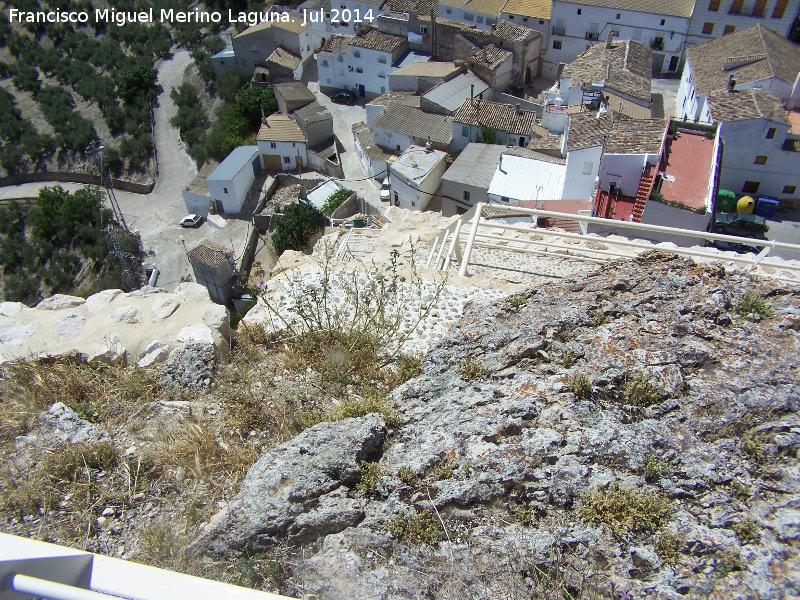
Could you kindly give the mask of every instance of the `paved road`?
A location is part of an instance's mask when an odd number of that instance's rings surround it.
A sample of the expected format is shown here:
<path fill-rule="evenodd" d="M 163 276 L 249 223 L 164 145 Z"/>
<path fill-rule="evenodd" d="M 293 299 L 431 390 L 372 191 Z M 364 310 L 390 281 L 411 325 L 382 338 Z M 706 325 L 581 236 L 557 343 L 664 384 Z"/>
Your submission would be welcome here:
<path fill-rule="evenodd" d="M 180 229 L 178 222 L 186 212 L 181 192 L 197 173 L 195 164 L 180 146 L 179 131 L 168 123 L 178 110 L 170 97 L 169 91 L 181 83 L 185 69 L 192 62 L 188 51 L 179 51 L 158 67 L 158 82 L 164 89 L 155 112 L 155 145 L 159 176 L 152 192 L 146 196 L 116 190 L 115 195 L 129 227 L 139 231 L 145 251 L 149 254 L 147 262 L 158 266 L 160 274 L 157 285 L 171 291 L 190 271 L 184 247 L 190 249 L 209 236 L 240 254 L 241 245 L 240 241 L 247 228 L 246 222 L 231 219 L 223 229 L 213 224 L 205 224 L 197 230 Z M 42 186 L 60 185 L 71 192 L 80 189 L 82 184 L 50 182 L 42 182 L 0 188 L 0 199 L 35 197 Z"/>

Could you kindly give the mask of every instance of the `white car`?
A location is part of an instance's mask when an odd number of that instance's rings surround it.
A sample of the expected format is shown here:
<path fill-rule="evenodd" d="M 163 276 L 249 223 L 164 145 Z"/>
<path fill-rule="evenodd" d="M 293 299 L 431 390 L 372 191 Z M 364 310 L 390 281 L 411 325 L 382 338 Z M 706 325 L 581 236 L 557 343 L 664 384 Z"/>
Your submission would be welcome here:
<path fill-rule="evenodd" d="M 383 182 L 380 189 L 380 200 L 385 201 L 390 201 L 391 194 L 389 178 L 385 178 Z"/>
<path fill-rule="evenodd" d="M 203 218 L 201 215 L 193 214 L 189 214 L 180 221 L 180 226 L 186 228 L 195 228 L 200 226 L 203 222 Z"/>

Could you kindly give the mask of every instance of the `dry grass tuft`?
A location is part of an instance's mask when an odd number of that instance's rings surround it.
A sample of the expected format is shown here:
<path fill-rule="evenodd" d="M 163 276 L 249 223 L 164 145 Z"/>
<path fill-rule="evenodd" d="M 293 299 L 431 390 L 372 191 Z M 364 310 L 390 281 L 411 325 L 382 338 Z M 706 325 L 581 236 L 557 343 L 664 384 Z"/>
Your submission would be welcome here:
<path fill-rule="evenodd" d="M 629 489 L 620 489 L 617 484 L 613 484 L 608 489 L 583 495 L 583 505 L 577 509 L 581 518 L 591 523 L 605 525 L 618 534 L 624 532 L 634 533 L 645 532 L 655 532 L 668 522 L 673 512 L 672 502 L 660 492 L 645 492 Z"/>

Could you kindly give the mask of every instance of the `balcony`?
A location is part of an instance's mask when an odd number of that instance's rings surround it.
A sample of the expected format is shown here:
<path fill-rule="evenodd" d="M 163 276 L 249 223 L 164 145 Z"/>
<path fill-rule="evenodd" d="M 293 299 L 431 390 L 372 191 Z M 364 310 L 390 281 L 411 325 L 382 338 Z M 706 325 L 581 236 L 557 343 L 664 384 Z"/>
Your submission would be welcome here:
<path fill-rule="evenodd" d="M 552 35 L 560 36 L 564 36 L 565 34 L 565 27 L 553 27 L 552 30 Z"/>
<path fill-rule="evenodd" d="M 664 44 L 663 40 L 659 39 L 654 39 L 656 40 L 651 41 L 650 46 L 653 50 L 659 51 L 663 51 L 664 49 Z"/>
<path fill-rule="evenodd" d="M 590 32 L 592 31 L 585 33 L 585 39 L 587 40 L 594 41 L 598 41 L 599 39 L 599 32 Z"/>

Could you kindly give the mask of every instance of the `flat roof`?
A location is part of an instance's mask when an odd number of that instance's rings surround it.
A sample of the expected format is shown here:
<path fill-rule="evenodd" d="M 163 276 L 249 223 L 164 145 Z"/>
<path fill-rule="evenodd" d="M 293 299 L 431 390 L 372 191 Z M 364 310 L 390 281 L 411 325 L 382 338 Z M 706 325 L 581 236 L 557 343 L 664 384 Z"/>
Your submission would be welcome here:
<path fill-rule="evenodd" d="M 664 154 L 668 157 L 668 162 L 660 164 L 659 171 L 666 176 L 662 181 L 660 193 L 667 200 L 677 202 L 691 209 L 699 209 L 705 207 L 709 189 L 709 182 L 714 160 L 714 146 L 715 140 L 707 138 L 704 133 L 690 133 L 681 131 L 675 138 L 667 140 L 666 145 L 669 150 Z"/>
<path fill-rule="evenodd" d="M 423 147 L 414 145 L 410 145 L 394 162 L 391 166 L 391 169 L 403 175 L 410 180 L 419 180 L 424 179 L 437 164 L 447 156 L 446 152 L 432 149 L 428 151 Z"/>
<path fill-rule="evenodd" d="M 239 146 L 233 150 L 211 174 L 206 177 L 206 180 L 230 180 L 238 173 L 258 155 L 258 146 Z"/>
<path fill-rule="evenodd" d="M 274 89 L 275 94 L 280 94 L 285 100 L 290 101 L 307 100 L 308 102 L 312 102 L 316 100 L 316 96 L 312 93 L 306 85 L 301 82 L 296 81 L 287 83 L 275 84 Z"/>
<path fill-rule="evenodd" d="M 551 200 L 560 198 L 563 188 L 566 170 L 566 165 L 542 160 L 510 155 L 504 155 L 501 162 L 497 167 L 488 191 L 489 194 L 519 200 Z"/>
<path fill-rule="evenodd" d="M 392 71 L 388 76 L 403 75 L 437 77 L 444 77 L 460 70 L 462 68 L 457 66 L 452 62 L 422 61 L 416 61 Z"/>
<path fill-rule="evenodd" d="M 488 189 L 495 172 L 501 156 L 507 149 L 504 145 L 469 143 L 463 150 L 443 176 L 442 179 L 456 183 L 462 183 L 482 188 Z"/>
<path fill-rule="evenodd" d="M 422 97 L 452 113 L 459 109 L 465 101 L 474 95 L 474 97 L 478 97 L 491 88 L 478 77 L 470 72 L 466 72 L 455 77 L 434 87 L 425 93 Z"/>
<path fill-rule="evenodd" d="M 402 68 L 417 63 L 426 63 L 430 60 L 431 56 L 417 53 L 410 51 L 398 60 L 394 66 L 398 68 Z M 390 75 L 395 73 L 395 71 L 391 71 Z"/>

